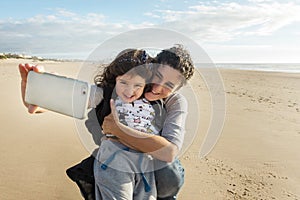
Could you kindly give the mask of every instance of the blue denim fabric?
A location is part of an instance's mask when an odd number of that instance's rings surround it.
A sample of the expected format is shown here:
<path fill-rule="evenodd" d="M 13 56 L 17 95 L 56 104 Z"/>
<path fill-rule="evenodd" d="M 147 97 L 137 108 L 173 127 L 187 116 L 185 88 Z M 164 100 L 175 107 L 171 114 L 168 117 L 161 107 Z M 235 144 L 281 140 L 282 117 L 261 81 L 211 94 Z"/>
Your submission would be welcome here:
<path fill-rule="evenodd" d="M 174 162 L 159 170 L 155 171 L 155 176 L 157 189 L 157 193 L 158 197 L 157 200 L 175 200 L 178 193 L 184 182 L 184 169 L 179 160 L 177 158 Z"/>

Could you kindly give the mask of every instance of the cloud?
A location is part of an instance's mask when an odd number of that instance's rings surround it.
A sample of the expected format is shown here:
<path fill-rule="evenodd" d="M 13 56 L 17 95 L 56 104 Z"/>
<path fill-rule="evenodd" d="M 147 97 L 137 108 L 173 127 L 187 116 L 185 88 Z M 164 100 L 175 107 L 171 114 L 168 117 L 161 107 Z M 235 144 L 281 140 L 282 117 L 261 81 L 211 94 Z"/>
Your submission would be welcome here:
<path fill-rule="evenodd" d="M 250 37 L 262 37 L 269 36 L 289 25 L 296 23 L 300 21 L 300 6 L 293 2 L 283 3 L 277 2 L 270 0 L 250 0 L 245 3 L 230 2 L 232 3 L 222 3 L 217 1 L 207 2 L 200 2 L 181 9 L 182 10 L 158 9 L 145 12 L 142 17 L 142 21 L 138 23 L 134 23 L 130 21 L 123 21 L 111 22 L 110 17 L 102 14 L 90 13 L 83 15 L 69 11 L 65 9 L 55 9 L 48 15 L 37 15 L 23 20 L 11 18 L 4 20 L 0 20 L 0 35 L 1 41 L 0 52 L 21 52 L 33 54 L 62 54 L 70 52 L 89 52 L 94 49 L 105 40 L 111 37 L 126 31 L 142 28 L 151 27 L 165 28 L 178 31 L 201 43 L 218 43 L 234 41 L 238 39 L 245 41 Z M 186 2 L 184 5 L 188 6 Z"/>
<path fill-rule="evenodd" d="M 145 16 L 153 18 L 162 18 L 160 16 L 155 14 L 151 12 L 147 12 L 143 14 L 145 15 L 143 16 Z"/>
<path fill-rule="evenodd" d="M 144 23 L 135 25 L 128 22 L 113 23 L 106 21 L 107 17 L 100 14 L 90 13 L 82 16 L 63 9 L 58 9 L 50 15 L 37 15 L 33 17 L 21 20 L 16 20 L 12 18 L 5 20 L 0 20 L 0 35 L 1 41 L 0 52 L 11 52 L 35 54 L 52 54 L 72 52 L 89 52 L 106 39 L 128 30 L 138 28 L 142 26 L 149 26 L 149 24 Z"/>
<path fill-rule="evenodd" d="M 252 0 L 247 3 L 242 4 L 233 2 L 229 3 L 199 3 L 196 5 L 191 6 L 186 10 L 156 10 L 151 14 L 154 16 L 160 16 L 164 21 L 162 26 L 168 28 L 174 29 L 189 35 L 202 41 L 228 41 L 238 37 L 253 35 L 258 36 L 263 36 L 270 35 L 284 27 L 293 23 L 300 21 L 300 6 L 292 2 L 284 3 L 275 2 L 268 0 Z"/>

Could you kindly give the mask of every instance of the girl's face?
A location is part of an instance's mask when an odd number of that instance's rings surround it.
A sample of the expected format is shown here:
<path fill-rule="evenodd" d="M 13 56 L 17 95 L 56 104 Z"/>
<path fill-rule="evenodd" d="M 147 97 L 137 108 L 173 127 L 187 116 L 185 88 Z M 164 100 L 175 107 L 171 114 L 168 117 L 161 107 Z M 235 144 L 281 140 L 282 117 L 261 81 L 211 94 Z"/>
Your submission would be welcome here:
<path fill-rule="evenodd" d="M 143 93 L 144 88 L 146 84 L 145 81 L 145 79 L 138 75 L 131 75 L 125 74 L 121 76 L 118 76 L 116 79 L 116 84 L 115 88 L 116 90 L 116 94 L 125 102 L 130 103 L 140 98 Z"/>
<path fill-rule="evenodd" d="M 158 100 L 161 99 L 166 98 L 181 86 L 182 80 L 183 77 L 179 71 L 173 68 L 168 65 L 159 66 L 153 77 L 152 82 L 152 87 L 150 91 L 145 93 L 144 95 L 147 100 L 152 101 Z"/>

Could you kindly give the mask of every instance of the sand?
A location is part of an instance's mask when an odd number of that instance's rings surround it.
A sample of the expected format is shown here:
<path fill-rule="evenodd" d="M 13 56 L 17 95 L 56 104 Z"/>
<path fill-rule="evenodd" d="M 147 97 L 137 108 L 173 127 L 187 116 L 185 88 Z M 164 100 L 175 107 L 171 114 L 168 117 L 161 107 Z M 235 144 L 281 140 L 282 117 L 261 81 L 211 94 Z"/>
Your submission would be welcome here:
<path fill-rule="evenodd" d="M 221 136 L 212 151 L 204 158 L 199 158 L 200 147 L 210 122 L 211 113 L 210 96 L 201 78 L 193 78 L 192 84 L 201 100 L 199 104 L 201 116 L 198 133 L 192 144 L 180 158 L 185 168 L 186 173 L 184 186 L 179 195 L 179 199 L 186 200 L 193 199 L 208 200 L 239 199 L 300 199 L 300 151 L 300 74 L 276 73 L 251 71 L 221 70 L 226 96 L 226 117 Z M 18 69 L 18 63 L 30 62 L 37 63 L 30 60 L 22 60 L 10 59 L 0 61 L 1 112 L 0 153 L 0 199 L 6 200 L 25 199 L 45 199 L 49 200 L 60 199 L 69 200 L 82 199 L 79 191 L 74 183 L 65 175 L 65 170 L 89 154 L 79 138 L 73 118 L 50 112 L 36 115 L 29 115 L 21 102 L 20 91 L 20 79 Z M 38 63 L 44 65 L 47 71 L 53 71 L 75 78 L 82 63 L 44 61 Z M 189 116 L 187 127 L 188 132 L 192 130 L 192 123 L 196 123 L 194 119 L 199 119 L 194 116 Z"/>

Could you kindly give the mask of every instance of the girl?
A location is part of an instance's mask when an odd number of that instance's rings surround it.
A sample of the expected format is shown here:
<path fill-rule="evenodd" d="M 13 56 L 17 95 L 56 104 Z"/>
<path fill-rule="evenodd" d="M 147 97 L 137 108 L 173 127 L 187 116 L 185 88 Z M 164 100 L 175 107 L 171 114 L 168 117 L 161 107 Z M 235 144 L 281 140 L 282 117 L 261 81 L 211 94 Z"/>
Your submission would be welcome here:
<path fill-rule="evenodd" d="M 153 164 L 151 157 L 130 148 L 120 143 L 116 140 L 102 140 L 94 166 L 94 172 L 96 187 L 96 199 L 156 199 L 156 195 L 155 180 L 153 171 L 153 167 L 149 168 Z M 105 68 L 104 72 L 100 77 L 96 77 L 96 80 L 99 80 L 99 87 L 104 88 L 108 87 L 112 88 L 115 84 L 115 89 L 112 93 L 112 98 L 115 99 L 115 105 L 120 121 L 125 125 L 137 130 L 147 133 L 154 134 L 160 133 L 153 124 L 155 116 L 155 111 L 149 101 L 141 97 L 147 82 L 151 79 L 152 74 L 148 67 L 140 64 L 145 63 L 147 56 L 145 51 L 136 50 L 132 50 L 117 57 L 110 65 Z M 105 133 L 106 137 L 113 138 L 109 133 Z M 119 66 L 121 62 L 124 67 Z M 128 72 L 125 71 L 130 68 Z"/>

